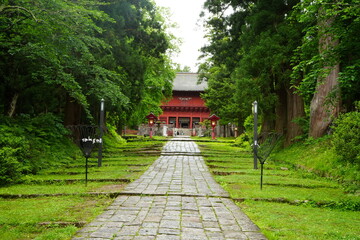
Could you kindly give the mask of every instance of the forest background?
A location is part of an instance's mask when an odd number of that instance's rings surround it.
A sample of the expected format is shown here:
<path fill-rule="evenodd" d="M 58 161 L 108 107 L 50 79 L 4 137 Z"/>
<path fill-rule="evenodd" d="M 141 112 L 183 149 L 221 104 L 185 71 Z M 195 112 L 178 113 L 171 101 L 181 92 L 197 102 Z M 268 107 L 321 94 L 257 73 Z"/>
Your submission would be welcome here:
<path fill-rule="evenodd" d="M 202 15 L 205 20 L 209 44 L 202 48 L 204 62 L 199 67 L 200 81 L 207 81 L 209 87 L 202 96 L 210 109 L 221 117 L 222 124 L 235 123 L 245 134 L 240 137 L 245 141 L 253 132 L 253 117 L 251 105 L 256 100 L 259 104 L 261 119 L 259 128 L 262 133 L 275 132 L 284 136 L 284 147 L 289 146 L 298 141 L 305 141 L 305 144 L 312 144 L 325 138 L 332 139 L 325 144 L 327 148 L 319 150 L 334 149 L 339 159 L 335 164 L 340 168 L 350 167 L 359 170 L 360 166 L 359 144 L 360 108 L 360 0 L 289 0 L 260 0 L 256 1 L 246 0 L 206 0 Z"/>
<path fill-rule="evenodd" d="M 146 115 L 151 111 L 157 114 L 161 113 L 160 102 L 171 96 L 172 81 L 176 71 L 176 64 L 171 62 L 171 55 L 177 48 L 178 40 L 165 30 L 172 24 L 166 21 L 166 11 L 158 9 L 152 0 L 112 0 L 44 1 L 2 0 L 0 7 L 0 96 L 1 126 L 0 155 L 2 183 L 11 183 L 23 174 L 36 172 L 60 158 L 65 159 L 64 142 L 68 133 L 64 126 L 71 125 L 97 123 L 100 99 L 105 99 L 107 124 L 120 132 L 124 126 L 136 126 L 144 121 Z M 261 131 L 266 132 L 274 131 L 285 135 L 285 147 L 298 140 L 321 137 L 335 131 L 334 140 L 343 162 L 359 165 L 359 113 L 356 108 L 356 102 L 360 100 L 360 43 L 359 0 L 303 0 L 261 0 L 257 1 L 219 0 L 207 0 L 202 14 L 208 33 L 209 44 L 202 48 L 204 62 L 199 67 L 200 81 L 208 81 L 209 88 L 203 95 L 209 108 L 220 117 L 222 124 L 235 123 L 243 133 L 251 119 L 251 103 L 257 99 L 261 113 Z"/>

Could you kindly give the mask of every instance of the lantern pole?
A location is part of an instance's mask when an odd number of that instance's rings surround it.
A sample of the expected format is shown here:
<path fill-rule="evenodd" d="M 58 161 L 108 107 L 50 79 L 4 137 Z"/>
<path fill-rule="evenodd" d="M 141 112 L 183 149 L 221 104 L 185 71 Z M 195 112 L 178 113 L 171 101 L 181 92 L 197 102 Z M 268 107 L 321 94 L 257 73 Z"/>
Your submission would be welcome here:
<path fill-rule="evenodd" d="M 254 141 L 253 145 L 254 159 L 254 169 L 258 169 L 257 162 L 258 144 L 258 128 L 257 130 L 258 122 L 258 105 L 257 101 L 254 101 L 253 104 L 254 123 Z"/>
<path fill-rule="evenodd" d="M 212 124 L 212 140 L 215 140 L 215 124 Z"/>
<path fill-rule="evenodd" d="M 85 167 L 86 168 L 85 173 L 85 187 L 87 187 L 88 177 L 88 156 L 84 157 L 86 158 L 86 162 Z"/>
<path fill-rule="evenodd" d="M 99 137 L 101 141 L 99 145 L 98 154 L 98 167 L 101 167 L 102 165 L 102 153 L 103 143 L 102 139 L 104 131 L 104 99 L 101 99 L 100 110 L 100 124 L 99 122 L 100 128 L 100 135 Z"/>
<path fill-rule="evenodd" d="M 218 120 L 220 120 L 220 118 L 214 114 L 210 116 L 209 119 L 211 121 L 212 133 L 212 140 L 215 140 L 215 128 Z"/>
<path fill-rule="evenodd" d="M 158 118 L 152 113 L 151 113 L 147 116 L 146 117 L 148 120 L 148 124 L 150 129 L 148 130 L 150 130 L 149 132 L 149 136 L 151 139 L 153 134 L 153 130 L 152 128 L 155 122 L 155 120 Z"/>

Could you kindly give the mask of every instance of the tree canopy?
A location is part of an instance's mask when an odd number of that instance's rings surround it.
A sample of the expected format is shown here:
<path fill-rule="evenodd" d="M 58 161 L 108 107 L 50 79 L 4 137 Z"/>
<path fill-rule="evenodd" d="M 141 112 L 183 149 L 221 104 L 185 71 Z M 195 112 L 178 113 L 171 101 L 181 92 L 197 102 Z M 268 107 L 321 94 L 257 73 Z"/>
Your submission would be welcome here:
<path fill-rule="evenodd" d="M 78 124 L 82 122 L 91 122 L 98 113 L 98 104 L 103 97 L 110 114 L 108 119 L 120 127 L 128 124 L 137 125 L 151 111 L 160 112 L 159 103 L 171 94 L 171 82 L 175 75 L 167 52 L 172 49 L 173 36 L 166 33 L 166 24 L 161 12 L 152 1 L 146 0 L 136 1 L 126 0 L 116 1 L 112 0 L 100 1 L 96 0 L 80 1 L 51 1 L 41 0 L 35 1 L 5 0 L 0 6 L 0 73 L 3 79 L 0 84 L 1 99 L 0 104 L 3 114 L 11 117 L 20 114 L 38 115 L 42 113 L 51 112 L 62 116 L 65 124 Z"/>
<path fill-rule="evenodd" d="M 331 104 L 339 106 L 343 98 L 342 107 L 350 110 L 354 102 L 359 99 L 358 90 L 360 83 L 357 79 L 359 72 L 358 63 L 359 33 L 359 0 L 332 1 L 328 0 L 291 1 L 277 0 L 242 1 L 230 0 L 206 0 L 204 7 L 205 24 L 208 30 L 209 44 L 202 48 L 204 63 L 199 67 L 200 78 L 208 81 L 209 87 L 204 96 L 209 107 L 225 121 L 237 123 L 242 126 L 245 120 L 251 113 L 251 102 L 258 100 L 263 118 L 262 131 L 275 131 L 285 134 L 287 145 L 296 137 L 312 130 L 318 128 L 317 124 L 303 123 L 311 120 L 321 122 L 322 120 L 311 118 L 320 112 L 328 114 L 327 106 Z M 330 121 L 325 124 L 324 129 L 329 129 L 333 117 L 337 115 L 334 111 L 329 117 Z M 331 70 L 339 63 L 339 72 L 338 77 Z M 341 83 L 329 88 L 331 78 Z M 315 99 L 326 99 L 321 104 Z M 310 111 L 310 105 L 313 110 L 317 104 L 317 111 Z M 330 89 L 329 91 L 322 90 L 323 88 Z M 326 23 L 326 27 L 320 27 Z"/>

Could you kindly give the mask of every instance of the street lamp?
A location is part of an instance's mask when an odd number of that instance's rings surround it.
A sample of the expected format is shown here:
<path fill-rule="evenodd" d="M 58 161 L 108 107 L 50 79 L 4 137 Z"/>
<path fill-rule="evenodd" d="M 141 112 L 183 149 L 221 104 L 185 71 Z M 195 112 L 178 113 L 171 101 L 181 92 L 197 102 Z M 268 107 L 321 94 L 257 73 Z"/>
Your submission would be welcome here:
<path fill-rule="evenodd" d="M 254 169 L 258 169 L 257 162 L 258 144 L 258 131 L 257 127 L 258 123 L 258 102 L 256 101 L 254 101 L 252 105 L 252 110 L 254 117 L 254 141 L 253 145 L 254 159 Z"/>
<path fill-rule="evenodd" d="M 215 137 L 215 129 L 217 122 L 220 118 L 214 114 L 210 116 L 209 119 L 211 121 L 212 133 L 212 138 L 214 141 Z"/>
<path fill-rule="evenodd" d="M 145 117 L 148 119 L 148 123 L 150 128 L 150 132 L 149 135 L 151 139 L 152 137 L 152 128 L 154 124 L 157 119 L 157 117 L 152 113 L 151 113 Z"/>
<path fill-rule="evenodd" d="M 105 100 L 103 99 L 101 99 L 100 108 L 100 120 L 99 124 L 100 134 L 99 138 L 101 139 L 103 138 L 104 128 L 105 130 L 104 121 L 104 116 Z M 103 141 L 101 141 L 100 145 L 99 143 L 98 156 L 98 167 L 101 167 L 102 165 L 102 155 Z"/>

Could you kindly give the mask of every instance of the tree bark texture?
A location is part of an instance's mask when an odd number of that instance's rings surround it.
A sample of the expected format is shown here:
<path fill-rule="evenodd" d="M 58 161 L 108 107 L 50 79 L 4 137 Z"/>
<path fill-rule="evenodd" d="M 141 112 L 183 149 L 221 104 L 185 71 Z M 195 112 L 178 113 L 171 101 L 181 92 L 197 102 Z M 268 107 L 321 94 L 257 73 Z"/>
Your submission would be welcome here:
<path fill-rule="evenodd" d="M 81 123 L 82 107 L 76 100 L 69 96 L 66 97 L 65 114 L 64 124 L 65 126 L 72 125 L 78 125 Z"/>
<path fill-rule="evenodd" d="M 285 87 L 282 87 L 277 91 L 278 101 L 279 99 L 278 103 L 275 108 L 276 119 L 275 122 L 275 132 L 283 135 L 286 134 L 287 116 L 287 93 Z"/>
<path fill-rule="evenodd" d="M 294 138 L 303 134 L 301 126 L 294 122 L 295 119 L 300 118 L 305 116 L 304 103 L 302 97 L 296 93 L 294 89 L 290 88 L 290 86 L 284 86 L 276 92 L 279 100 L 279 101 L 275 109 L 276 114 L 275 127 L 275 132 L 285 135 L 285 140 L 284 145 L 288 146 L 293 142 Z"/>
<path fill-rule="evenodd" d="M 333 118 L 338 116 L 340 109 L 340 96 L 338 92 L 336 93 L 335 98 L 330 99 L 330 94 L 334 91 L 338 91 L 338 79 L 340 68 L 339 64 L 337 62 L 332 66 L 325 66 L 324 70 L 329 71 L 325 77 L 322 76 L 318 78 L 317 83 L 316 91 L 311 102 L 310 109 L 310 125 L 309 136 L 315 138 L 321 137 L 325 134 L 333 120 Z M 331 33 L 327 32 L 333 21 L 333 19 L 327 19 L 319 22 L 319 32 L 320 36 L 319 43 L 319 53 L 323 55 L 327 55 L 329 50 L 332 49 L 338 45 L 338 41 L 335 36 Z M 320 13 L 324 11 L 321 9 Z"/>
<path fill-rule="evenodd" d="M 13 117 L 15 113 L 16 109 L 17 102 L 19 95 L 20 94 L 16 93 L 12 96 L 12 98 L 9 105 L 8 113 L 7 113 L 9 117 Z"/>
<path fill-rule="evenodd" d="M 302 129 L 300 125 L 294 122 L 295 119 L 304 117 L 305 115 L 304 103 L 303 98 L 298 94 L 294 92 L 296 91 L 292 88 L 287 89 L 287 122 L 286 129 L 285 146 L 289 146 L 294 140 L 294 138 L 303 134 L 303 133 Z"/>
<path fill-rule="evenodd" d="M 265 117 L 263 121 L 262 120 L 261 130 L 261 134 L 267 134 L 271 132 L 275 129 L 275 121 L 271 119 Z"/>

